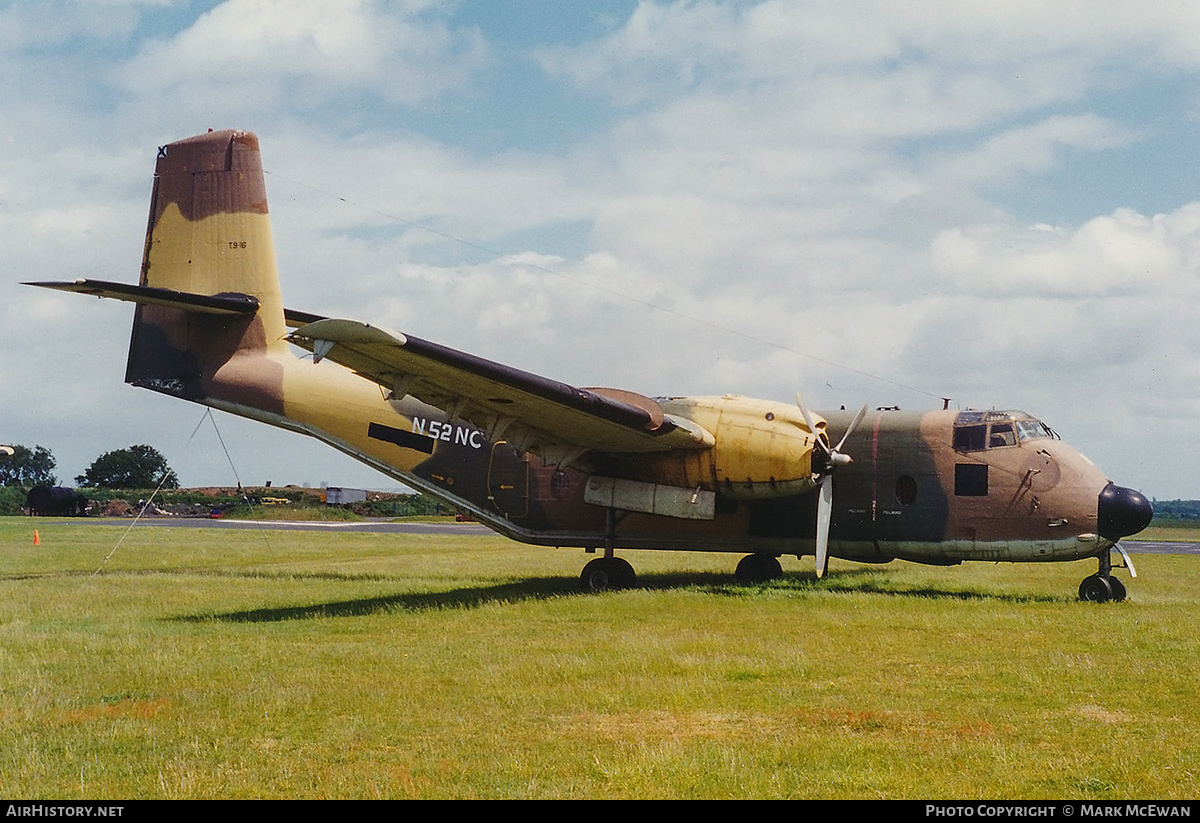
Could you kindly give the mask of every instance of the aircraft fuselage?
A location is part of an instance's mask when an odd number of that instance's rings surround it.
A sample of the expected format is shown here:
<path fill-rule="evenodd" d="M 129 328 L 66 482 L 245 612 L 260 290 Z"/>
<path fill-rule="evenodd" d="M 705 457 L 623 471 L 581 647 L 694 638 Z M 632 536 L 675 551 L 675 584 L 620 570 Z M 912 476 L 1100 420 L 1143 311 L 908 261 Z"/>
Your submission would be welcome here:
<path fill-rule="evenodd" d="M 552 465 L 533 452 L 518 452 L 507 440 L 490 441 L 480 429 L 410 397 L 387 401 L 376 385 L 337 366 L 276 353 L 270 369 L 231 363 L 208 379 L 199 402 L 313 435 L 406 483 L 461 508 L 511 539 L 539 545 L 661 549 L 803 555 L 813 553 L 816 502 L 811 487 L 758 493 L 728 471 L 721 475 L 710 451 L 610 459 L 587 470 Z M 1007 412 L 906 411 L 885 409 L 870 411 L 843 447 L 855 462 L 836 471 L 830 554 L 866 563 L 900 559 L 947 565 L 967 560 L 1024 561 L 1069 560 L 1095 556 L 1115 542 L 1098 534 L 1098 498 L 1110 482 L 1096 466 L 1027 414 Z M 716 499 L 711 519 L 686 518 L 638 511 L 621 512 L 610 534 L 605 507 L 585 501 L 588 484 L 595 476 L 655 480 L 662 487 L 713 489 Z M 795 405 L 737 397 L 660 399 L 663 410 L 705 423 L 734 407 L 777 419 L 797 415 Z M 278 389 L 258 393 L 282 400 L 281 412 L 247 406 L 244 375 L 278 374 Z M 830 440 L 839 440 L 852 418 L 847 411 L 823 412 Z"/>

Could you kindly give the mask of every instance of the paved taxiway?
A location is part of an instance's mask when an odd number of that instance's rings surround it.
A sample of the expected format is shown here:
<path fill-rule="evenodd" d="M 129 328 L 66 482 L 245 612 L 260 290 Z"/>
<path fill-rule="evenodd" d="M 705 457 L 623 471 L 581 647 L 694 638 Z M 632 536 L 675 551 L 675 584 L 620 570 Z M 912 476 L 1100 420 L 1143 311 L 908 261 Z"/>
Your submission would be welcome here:
<path fill-rule="evenodd" d="M 489 533 L 488 529 L 480 524 L 472 522 L 431 523 L 427 522 L 395 522 L 388 520 L 368 520 L 349 522 L 249 520 L 151 516 L 137 520 L 137 526 L 150 527 L 175 527 L 280 530 L 329 531 L 358 531 L 382 533 L 413 534 L 442 534 L 457 535 Z M 130 518 L 96 517 L 71 519 L 70 522 L 94 525 L 108 525 L 127 526 L 132 522 Z"/>
<path fill-rule="evenodd" d="M 396 522 L 388 520 L 369 520 L 350 522 L 292 521 L 248 521 L 244 520 L 176 517 L 146 517 L 138 521 L 139 526 L 151 526 L 277 530 L 340 531 L 358 531 L 388 534 L 438 534 L 461 535 L 490 533 L 485 526 L 474 522 L 458 523 Z M 1200 543 L 1124 540 L 1121 545 L 1130 553 L 1186 554 L 1200 555 Z M 74 519 L 69 522 L 99 525 L 129 525 L 130 518 L 109 518 L 95 517 Z"/>

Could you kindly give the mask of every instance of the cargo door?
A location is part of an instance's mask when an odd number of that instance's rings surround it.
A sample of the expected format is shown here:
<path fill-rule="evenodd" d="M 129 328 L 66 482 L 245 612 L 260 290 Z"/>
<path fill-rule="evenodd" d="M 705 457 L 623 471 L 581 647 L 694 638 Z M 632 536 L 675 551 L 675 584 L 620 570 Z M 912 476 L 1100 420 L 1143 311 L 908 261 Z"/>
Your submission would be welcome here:
<path fill-rule="evenodd" d="M 492 444 L 487 475 L 488 498 L 493 507 L 507 519 L 515 520 L 527 517 L 529 512 L 529 467 L 525 456 L 517 453 L 505 440 Z"/>

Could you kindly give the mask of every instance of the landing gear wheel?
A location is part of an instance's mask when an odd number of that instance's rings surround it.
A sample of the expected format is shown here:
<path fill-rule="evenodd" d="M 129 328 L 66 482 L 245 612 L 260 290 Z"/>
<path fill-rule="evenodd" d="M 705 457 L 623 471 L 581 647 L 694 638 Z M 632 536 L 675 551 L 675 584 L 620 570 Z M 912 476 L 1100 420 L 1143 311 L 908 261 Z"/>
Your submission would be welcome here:
<path fill-rule="evenodd" d="M 611 590 L 616 590 L 633 587 L 636 583 L 636 574 L 630 564 L 622 558 L 597 558 L 586 564 L 582 572 L 580 580 L 584 591 L 595 593 Z"/>
<path fill-rule="evenodd" d="M 751 554 L 743 558 L 738 564 L 735 571 L 735 579 L 741 584 L 756 584 L 765 582 L 782 576 L 782 569 L 777 557 L 767 554 Z"/>
<path fill-rule="evenodd" d="M 1123 583 L 1117 577 L 1110 577 L 1109 582 L 1112 594 L 1111 598 L 1112 602 L 1123 602 L 1126 597 L 1126 589 Z"/>
<path fill-rule="evenodd" d="M 1083 580 L 1079 589 L 1079 599 L 1082 601 L 1103 603 L 1114 599 L 1114 591 L 1110 578 L 1097 574 L 1088 577 Z M 1123 597 L 1124 587 L 1117 581 Z"/>

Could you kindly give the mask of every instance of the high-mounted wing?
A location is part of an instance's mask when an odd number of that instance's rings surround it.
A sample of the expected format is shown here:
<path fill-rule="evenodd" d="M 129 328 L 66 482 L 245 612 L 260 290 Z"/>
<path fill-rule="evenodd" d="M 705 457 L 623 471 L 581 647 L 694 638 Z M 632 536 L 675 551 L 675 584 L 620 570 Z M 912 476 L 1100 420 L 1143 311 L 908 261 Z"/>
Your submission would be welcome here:
<path fill-rule="evenodd" d="M 565 466 L 586 452 L 625 454 L 662 452 L 680 449 L 710 448 L 715 443 L 712 434 L 692 421 L 666 414 L 655 400 L 635 393 L 609 389 L 578 388 L 413 337 L 353 320 L 324 319 L 299 327 L 287 339 L 313 352 L 315 362 L 326 358 L 347 367 L 389 390 L 396 399 L 409 395 L 446 412 L 451 419 L 462 419 L 481 429 L 493 441 L 504 439 L 520 451 L 538 448 L 546 461 Z"/>

